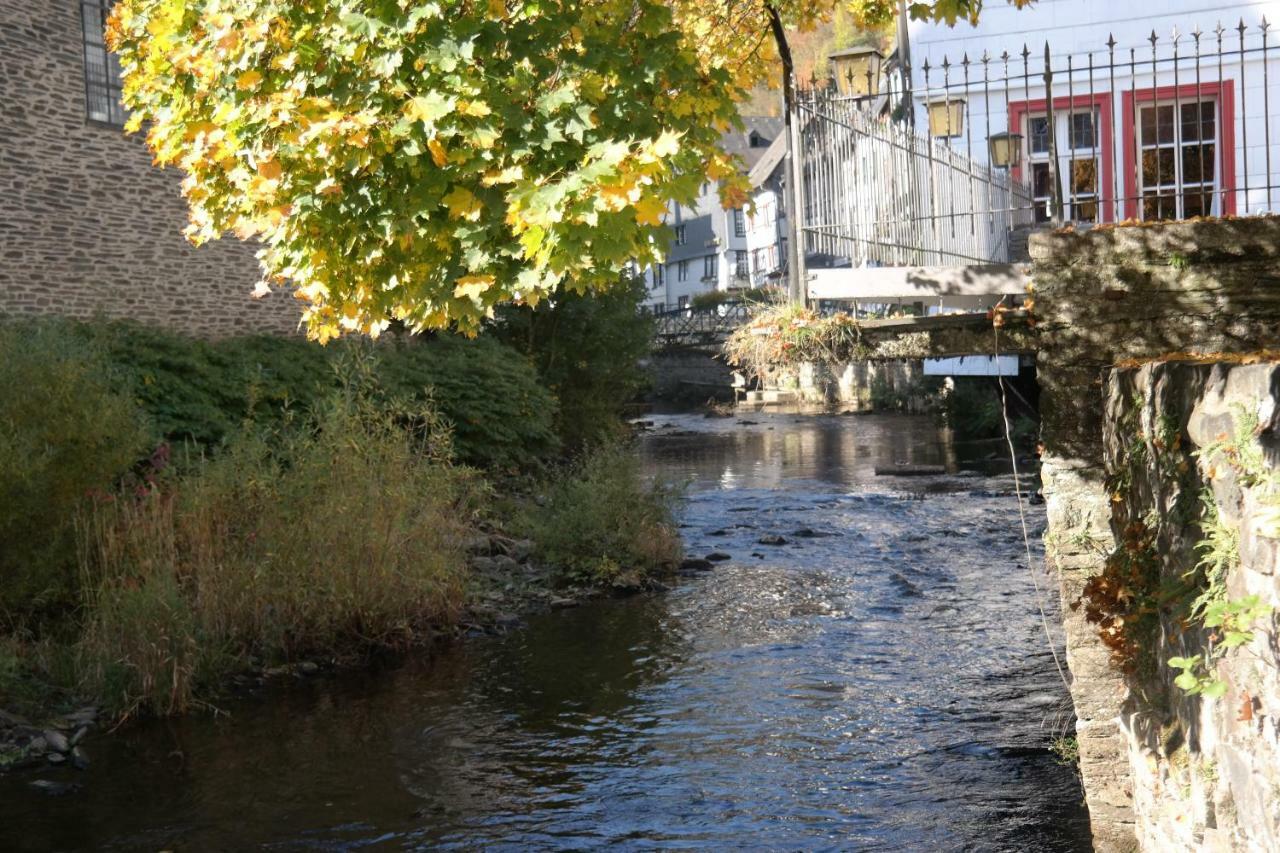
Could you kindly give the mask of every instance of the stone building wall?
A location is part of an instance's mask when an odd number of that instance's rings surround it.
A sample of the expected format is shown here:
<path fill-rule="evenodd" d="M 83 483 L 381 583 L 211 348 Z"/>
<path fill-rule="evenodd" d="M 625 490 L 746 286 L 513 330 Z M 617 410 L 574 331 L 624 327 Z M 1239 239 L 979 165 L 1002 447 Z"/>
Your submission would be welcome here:
<path fill-rule="evenodd" d="M 1129 583 L 1132 602 L 1154 596 L 1161 606 L 1150 615 L 1130 617 L 1126 626 L 1142 644 L 1142 653 L 1129 666 L 1120 724 L 1131 770 L 1136 833 L 1141 849 L 1153 851 L 1280 851 L 1280 576 L 1276 575 L 1280 536 L 1280 361 L 1248 365 L 1161 363 L 1112 372 L 1106 384 L 1105 448 L 1108 477 L 1117 499 L 1112 502 L 1112 531 L 1121 542 L 1151 541 L 1146 584 Z M 1225 628 L 1202 626 L 1192 603 L 1209 589 L 1218 602 L 1246 603 L 1251 595 L 1265 612 L 1231 626 L 1251 634 L 1253 639 L 1234 649 L 1222 646 Z M 1170 665 L 1170 658 L 1203 659 L 1207 651 L 1211 660 L 1193 671 L 1217 688 L 1193 693 L 1173 682 L 1180 670 Z M 1209 581 L 1210 569 L 1199 566 L 1215 537 L 1225 561 L 1218 581 Z"/>
<path fill-rule="evenodd" d="M 120 129 L 87 120 L 80 0 L 0 0 L 0 315 L 58 314 L 79 317 L 125 317 L 208 338 L 250 332 L 296 332 L 301 311 L 294 299 L 282 292 L 258 301 L 249 296 L 260 276 L 253 246 L 229 238 L 194 249 L 181 234 L 188 218 L 177 169 L 156 170 L 140 135 L 125 137 Z"/>
<path fill-rule="evenodd" d="M 1041 388 L 1044 487 L 1049 520 L 1045 553 L 1059 576 L 1074 704 L 1078 719 L 1079 757 L 1097 850 L 1126 851 L 1135 847 L 1135 778 L 1129 767 L 1127 733 L 1121 722 L 1129 688 L 1078 601 L 1088 579 L 1101 573 L 1117 544 L 1111 530 L 1112 496 L 1107 487 L 1103 448 L 1104 382 L 1114 365 L 1128 359 L 1150 361 L 1165 354 L 1189 351 L 1239 353 L 1280 346 L 1280 219 L 1249 218 L 1100 228 L 1035 235 L 1031 242 L 1035 291 L 1037 373 Z"/>
<path fill-rule="evenodd" d="M 808 362 L 792 367 L 779 368 L 766 378 L 763 386 L 766 390 L 759 393 L 763 402 L 768 391 L 775 392 L 776 402 L 815 405 L 837 405 L 869 412 L 876 404 L 915 411 L 925 411 L 936 395 L 929 392 L 924 382 L 923 365 L 920 359 L 872 360 L 868 359 L 835 364 Z"/>

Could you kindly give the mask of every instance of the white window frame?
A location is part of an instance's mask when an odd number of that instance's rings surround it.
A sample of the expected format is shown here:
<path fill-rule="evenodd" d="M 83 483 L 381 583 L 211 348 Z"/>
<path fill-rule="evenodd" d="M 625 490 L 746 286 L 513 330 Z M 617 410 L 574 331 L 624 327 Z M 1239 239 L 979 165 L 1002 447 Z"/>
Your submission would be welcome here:
<path fill-rule="evenodd" d="M 1173 219 L 1187 219 L 1186 195 L 1190 192 L 1201 197 L 1201 204 L 1207 203 L 1207 208 L 1191 215 L 1218 215 L 1221 203 L 1222 158 L 1222 112 L 1219 98 L 1209 95 L 1201 95 L 1191 98 L 1174 98 L 1140 102 L 1138 106 L 1137 125 L 1134 130 L 1135 138 L 1138 213 L 1143 220 L 1169 218 L 1160 216 L 1164 203 L 1156 200 L 1155 216 L 1148 216 L 1147 201 L 1151 192 L 1154 199 L 1173 198 Z M 1212 167 L 1213 177 L 1211 181 L 1203 181 L 1203 166 L 1201 173 L 1202 181 L 1188 183 L 1185 179 L 1184 148 L 1203 146 L 1207 141 L 1203 139 L 1188 140 L 1184 138 L 1182 109 L 1193 104 L 1212 104 L 1213 130 L 1211 141 L 1214 150 L 1211 160 L 1204 160 L 1204 167 Z M 1155 143 L 1146 141 L 1144 116 L 1147 110 L 1157 110 L 1167 106 L 1173 110 L 1173 140 L 1166 142 L 1159 141 L 1159 116 L 1156 112 Z M 1157 155 L 1157 183 L 1148 186 L 1144 161 L 1146 152 L 1173 150 L 1173 183 L 1167 182 Z M 1204 115 L 1202 105 L 1201 128 Z"/>

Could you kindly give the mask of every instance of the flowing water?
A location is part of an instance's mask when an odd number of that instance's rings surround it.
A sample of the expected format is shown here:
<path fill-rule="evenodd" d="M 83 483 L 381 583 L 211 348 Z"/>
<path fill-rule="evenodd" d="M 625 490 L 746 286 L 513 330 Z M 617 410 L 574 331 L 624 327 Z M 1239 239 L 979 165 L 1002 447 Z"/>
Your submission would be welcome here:
<path fill-rule="evenodd" d="M 230 718 L 195 717 L 140 725 L 90 742 L 91 771 L 42 774 L 85 783 L 81 791 L 54 799 L 29 790 L 30 775 L 0 778 L 0 849 L 240 850 L 459 849 L 644 849 L 1060 851 L 1089 849 L 1087 820 L 1074 770 L 1057 765 L 1045 745 L 1070 722 L 1067 699 L 1045 642 L 1008 477 L 877 478 L 873 467 L 901 461 L 956 466 L 957 453 L 925 418 L 770 414 L 747 416 L 754 422 L 661 416 L 640 449 L 654 473 L 690 482 L 683 529 L 691 556 L 721 551 L 732 559 L 687 578 L 666 594 L 603 601 L 537 616 L 522 631 L 455 644 L 435 657 L 381 671 L 318 679 L 232 704 Z M 1032 506 L 1032 543 L 1038 543 L 1044 516 Z M 1050 579 L 1037 569 L 1056 626 Z M 787 544 L 759 544 L 774 533 Z"/>

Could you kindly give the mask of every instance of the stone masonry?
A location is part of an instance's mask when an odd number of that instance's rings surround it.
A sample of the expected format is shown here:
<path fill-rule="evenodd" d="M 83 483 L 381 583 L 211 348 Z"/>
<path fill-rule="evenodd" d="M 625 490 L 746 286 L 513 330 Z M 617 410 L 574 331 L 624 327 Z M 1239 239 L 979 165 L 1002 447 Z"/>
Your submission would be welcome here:
<path fill-rule="evenodd" d="M 1146 796 L 1145 781 L 1130 770 L 1128 731 L 1122 719 L 1130 689 L 1078 603 L 1086 580 L 1101 572 L 1116 543 L 1111 528 L 1111 495 L 1107 489 L 1103 447 L 1104 380 L 1114 365 L 1125 360 L 1150 361 L 1165 354 L 1190 351 L 1242 353 L 1277 347 L 1280 318 L 1280 220 L 1258 218 L 1096 228 L 1086 232 L 1067 231 L 1036 235 L 1031 242 L 1037 316 L 1041 318 L 1036 341 L 1043 421 L 1043 477 L 1049 520 L 1046 552 L 1059 577 L 1078 730 L 1080 763 L 1097 851 L 1128 851 L 1136 847 L 1134 802 Z"/>
<path fill-rule="evenodd" d="M 154 168 L 141 136 L 125 137 L 120 129 L 87 120 L 80 0 L 0 0 L 0 315 L 54 314 L 78 317 L 123 317 L 209 338 L 249 332 L 296 332 L 301 312 L 294 299 L 281 292 L 259 301 L 249 296 L 260 276 L 253 247 L 229 237 L 194 249 L 180 233 L 186 223 L 186 205 L 179 193 L 180 172 Z"/>
<path fill-rule="evenodd" d="M 1156 363 L 1112 372 L 1106 386 L 1105 450 L 1108 475 L 1121 501 L 1113 501 L 1113 529 L 1118 533 L 1136 522 L 1155 533 L 1153 550 L 1158 560 L 1152 583 L 1163 601 L 1144 659 L 1130 671 L 1120 723 L 1131 773 L 1136 834 L 1140 849 L 1152 851 L 1280 851 L 1280 577 L 1276 573 L 1280 548 L 1280 492 L 1255 471 L 1275 472 L 1280 453 L 1280 361 L 1255 364 Z M 1204 585 L 1185 586 L 1202 558 L 1210 529 L 1238 543 L 1218 587 L 1223 599 L 1241 601 L 1252 595 L 1272 610 L 1249 621 L 1253 641 L 1222 653 L 1211 673 L 1225 685 L 1222 697 L 1191 695 L 1173 682 L 1178 671 L 1169 665 L 1170 657 L 1202 657 L 1214 633 L 1189 620 L 1187 607 Z M 1241 439 L 1255 455 L 1244 468 L 1214 446 L 1223 441 L 1235 442 Z M 1201 501 L 1211 502 L 1213 512 L 1206 514 Z"/>

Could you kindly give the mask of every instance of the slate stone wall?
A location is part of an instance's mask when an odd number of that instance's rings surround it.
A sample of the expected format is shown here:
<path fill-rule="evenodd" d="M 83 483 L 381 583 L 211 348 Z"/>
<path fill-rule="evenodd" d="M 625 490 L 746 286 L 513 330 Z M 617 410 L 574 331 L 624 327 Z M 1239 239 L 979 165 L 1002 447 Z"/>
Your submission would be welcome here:
<path fill-rule="evenodd" d="M 180 172 L 154 168 L 141 136 L 125 137 L 120 129 L 87 120 L 80 4 L 77 0 L 0 0 L 0 315 L 54 314 L 81 317 L 125 317 L 208 338 L 251 332 L 296 333 L 301 312 L 295 300 L 284 292 L 256 301 L 250 295 L 260 275 L 253 247 L 230 237 L 195 249 L 180 234 L 187 221 L 186 206 L 179 193 Z"/>
<path fill-rule="evenodd" d="M 1276 574 L 1280 535 L 1280 495 L 1273 485 L 1246 475 L 1213 445 L 1222 440 L 1234 441 L 1243 420 L 1249 446 L 1260 453 L 1267 473 L 1275 473 L 1280 457 L 1280 361 L 1248 365 L 1161 363 L 1111 373 L 1107 383 L 1104 439 L 1108 474 L 1122 502 L 1113 502 L 1113 529 L 1119 537 L 1124 526 L 1142 518 L 1156 532 L 1155 551 L 1159 556 L 1159 588 L 1166 590 L 1151 658 L 1127 677 L 1128 696 L 1121 709 L 1120 725 L 1131 770 L 1137 841 L 1144 851 L 1280 851 L 1280 577 Z M 1195 574 L 1213 518 L 1239 539 L 1238 556 L 1226 569 L 1223 596 L 1236 601 L 1256 595 L 1272 612 L 1251 622 L 1252 642 L 1226 652 L 1212 672 L 1226 686 L 1222 697 L 1191 695 L 1173 683 L 1178 670 L 1168 665 L 1169 657 L 1200 657 L 1210 645 L 1213 632 L 1187 620 L 1187 605 L 1198 590 L 1179 592 Z M 1211 500 L 1214 512 L 1206 517 L 1201 499 Z"/>
<path fill-rule="evenodd" d="M 1135 849 L 1135 776 L 1130 768 L 1128 732 L 1121 720 L 1130 689 L 1077 602 L 1087 580 L 1101 571 L 1116 542 L 1111 530 L 1112 507 L 1104 460 L 1104 382 L 1115 365 L 1126 360 L 1149 361 L 1168 353 L 1191 351 L 1237 353 L 1280 347 L 1280 218 L 1252 218 L 1133 226 L 1037 234 L 1031 239 L 1037 317 L 1037 373 L 1041 388 L 1044 487 L 1049 520 L 1045 553 L 1059 576 L 1073 696 L 1078 719 L 1080 766 L 1091 816 L 1096 850 L 1123 851 Z"/>

